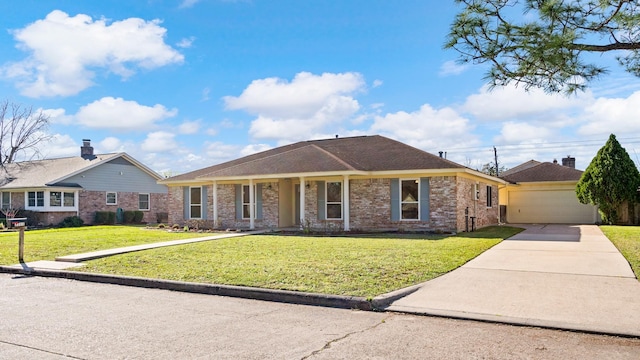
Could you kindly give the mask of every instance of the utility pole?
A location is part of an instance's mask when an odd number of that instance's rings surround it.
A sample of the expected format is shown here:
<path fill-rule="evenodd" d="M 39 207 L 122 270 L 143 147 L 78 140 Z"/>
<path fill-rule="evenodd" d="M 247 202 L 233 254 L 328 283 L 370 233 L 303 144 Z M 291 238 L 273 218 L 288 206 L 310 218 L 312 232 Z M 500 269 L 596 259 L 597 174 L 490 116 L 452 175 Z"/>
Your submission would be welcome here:
<path fill-rule="evenodd" d="M 498 161 L 497 150 L 495 146 L 493 148 L 494 151 L 495 165 L 496 172 L 495 170 L 496 176 L 497 178 L 499 175 Z"/>

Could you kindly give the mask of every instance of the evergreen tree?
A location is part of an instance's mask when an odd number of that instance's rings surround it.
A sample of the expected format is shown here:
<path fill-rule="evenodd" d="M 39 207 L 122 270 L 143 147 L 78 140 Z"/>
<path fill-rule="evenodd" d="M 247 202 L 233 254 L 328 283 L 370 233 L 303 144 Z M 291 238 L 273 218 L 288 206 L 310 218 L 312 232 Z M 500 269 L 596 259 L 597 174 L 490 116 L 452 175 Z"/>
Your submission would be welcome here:
<path fill-rule="evenodd" d="M 600 149 L 583 174 L 576 187 L 576 193 L 580 203 L 597 205 L 604 223 L 614 224 L 618 219 L 618 210 L 624 201 L 637 202 L 637 194 L 640 183 L 640 173 L 629 155 L 616 139 L 615 135 L 611 134 L 606 144 Z"/>

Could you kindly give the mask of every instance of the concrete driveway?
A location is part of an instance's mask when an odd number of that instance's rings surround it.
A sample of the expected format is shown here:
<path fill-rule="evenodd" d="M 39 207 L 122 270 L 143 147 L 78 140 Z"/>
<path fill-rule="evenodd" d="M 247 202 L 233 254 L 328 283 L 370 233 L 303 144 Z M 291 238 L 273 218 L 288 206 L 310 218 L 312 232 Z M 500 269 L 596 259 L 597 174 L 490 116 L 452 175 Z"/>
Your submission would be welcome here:
<path fill-rule="evenodd" d="M 640 336 L 640 283 L 635 277 L 627 261 L 595 225 L 522 225 L 527 229 L 515 236 L 500 243 L 458 269 L 424 284 L 415 292 L 392 303 L 386 310 L 538 326 L 612 334 Z"/>

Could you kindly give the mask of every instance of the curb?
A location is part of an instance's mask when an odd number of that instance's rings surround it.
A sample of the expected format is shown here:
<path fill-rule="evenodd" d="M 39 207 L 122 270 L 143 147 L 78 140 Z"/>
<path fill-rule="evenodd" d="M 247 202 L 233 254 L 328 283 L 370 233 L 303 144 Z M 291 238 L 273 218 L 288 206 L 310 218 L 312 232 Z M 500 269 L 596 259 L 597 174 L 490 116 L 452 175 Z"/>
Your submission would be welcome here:
<path fill-rule="evenodd" d="M 373 310 L 380 311 L 385 311 L 388 306 L 395 301 L 408 295 L 416 291 L 422 287 L 424 283 L 419 283 L 421 284 L 414 285 L 384 294 L 374 297 L 371 302 Z"/>
<path fill-rule="evenodd" d="M 50 277 L 100 283 L 167 290 L 192 293 L 233 297 L 296 304 L 371 311 L 374 310 L 372 302 L 363 297 L 356 297 L 281 290 L 277 290 L 240 286 L 208 284 L 144 278 L 121 276 L 54 270 L 27 268 L 19 268 L 7 266 L 0 266 L 0 273 L 18 274 L 32 276 Z"/>

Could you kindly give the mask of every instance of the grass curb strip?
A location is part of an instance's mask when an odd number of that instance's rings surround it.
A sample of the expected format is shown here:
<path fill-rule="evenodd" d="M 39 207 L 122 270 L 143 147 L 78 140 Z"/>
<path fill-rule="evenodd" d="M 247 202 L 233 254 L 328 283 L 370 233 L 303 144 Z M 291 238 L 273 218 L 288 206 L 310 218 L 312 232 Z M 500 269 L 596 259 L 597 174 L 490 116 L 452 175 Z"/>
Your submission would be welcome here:
<path fill-rule="evenodd" d="M 268 301 L 348 309 L 354 309 L 371 311 L 375 310 L 372 302 L 363 297 L 357 297 L 279 290 L 275 290 L 250 287 L 196 283 L 122 276 L 116 276 L 100 274 L 53 270 L 22 268 L 10 266 L 0 266 L 0 273 L 20 274 L 22 275 L 61 278 L 82 281 L 167 290 L 203 294 L 225 296 Z"/>

